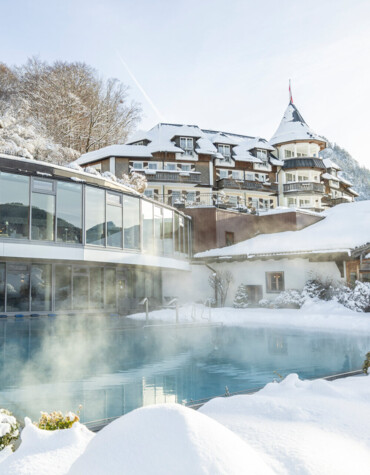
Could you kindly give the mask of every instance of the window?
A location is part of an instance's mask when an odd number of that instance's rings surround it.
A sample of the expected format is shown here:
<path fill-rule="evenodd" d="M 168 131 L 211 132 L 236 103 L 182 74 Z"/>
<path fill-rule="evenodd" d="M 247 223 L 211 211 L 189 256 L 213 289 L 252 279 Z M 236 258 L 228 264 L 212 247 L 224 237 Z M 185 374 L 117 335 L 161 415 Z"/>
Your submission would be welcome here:
<path fill-rule="evenodd" d="M 72 283 L 72 266 L 56 265 L 55 268 L 55 310 L 71 310 Z"/>
<path fill-rule="evenodd" d="M 31 220 L 31 239 L 37 240 L 54 241 L 55 207 L 55 183 L 49 180 L 33 179 L 32 184 L 32 194 L 31 201 L 32 199 Z"/>
<path fill-rule="evenodd" d="M 148 165 L 148 169 L 151 170 L 158 170 L 159 166 L 158 168 L 158 163 L 154 162 L 149 162 Z"/>
<path fill-rule="evenodd" d="M 163 233 L 164 245 L 164 253 L 167 255 L 172 255 L 173 253 L 173 214 L 172 210 L 165 208 L 163 208 L 164 229 Z"/>
<path fill-rule="evenodd" d="M 298 175 L 298 181 L 309 181 L 309 177 L 304 175 Z"/>
<path fill-rule="evenodd" d="M 140 202 L 138 198 L 129 196 L 127 195 L 123 195 L 124 226 L 124 248 L 129 249 L 140 249 Z"/>
<path fill-rule="evenodd" d="M 286 182 L 294 182 L 295 180 L 295 175 L 291 173 L 286 173 Z"/>
<path fill-rule="evenodd" d="M 82 243 L 82 186 L 78 184 L 59 182 L 57 184 L 57 208 L 56 212 L 57 218 L 57 241 L 72 243 Z"/>
<path fill-rule="evenodd" d="M 0 311 L 4 311 L 5 309 L 5 263 L 0 263 Z"/>
<path fill-rule="evenodd" d="M 143 162 L 133 162 L 132 164 L 132 168 L 135 170 L 139 170 L 143 169 Z"/>
<path fill-rule="evenodd" d="M 279 292 L 284 291 L 285 287 L 284 282 L 284 273 L 282 272 L 266 272 L 266 291 L 269 293 Z"/>
<path fill-rule="evenodd" d="M 192 165 L 190 164 L 181 164 L 181 170 L 186 172 L 190 172 L 192 169 Z"/>
<path fill-rule="evenodd" d="M 192 203 L 196 202 L 196 192 L 190 191 L 192 192 L 187 192 L 186 199 L 187 202 Z"/>
<path fill-rule="evenodd" d="M 145 200 L 142 200 L 142 214 L 143 236 L 143 250 L 152 254 L 153 250 L 153 204 Z"/>
<path fill-rule="evenodd" d="M 232 178 L 235 180 L 243 180 L 243 171 L 239 170 L 232 170 Z"/>
<path fill-rule="evenodd" d="M 226 246 L 229 246 L 234 244 L 234 233 L 232 232 L 227 232 L 226 230 L 225 235 Z"/>
<path fill-rule="evenodd" d="M 230 145 L 220 144 L 218 146 L 218 152 L 222 154 L 226 159 L 230 159 L 231 155 Z"/>
<path fill-rule="evenodd" d="M 219 178 L 222 179 L 227 179 L 229 176 L 229 170 L 221 169 L 219 171 Z"/>
<path fill-rule="evenodd" d="M 311 202 L 310 204 L 310 200 L 306 199 L 300 199 L 299 202 L 301 207 L 303 207 L 310 206 Z"/>
<path fill-rule="evenodd" d="M 288 198 L 288 206 L 291 207 L 295 206 L 296 202 L 296 199 L 294 198 Z"/>
<path fill-rule="evenodd" d="M 192 155 L 193 153 L 194 148 L 193 143 L 193 138 L 184 137 L 180 137 L 180 149 L 181 147 L 184 151 L 185 155 Z"/>
<path fill-rule="evenodd" d="M 293 152 L 290 150 L 286 150 L 284 151 L 285 157 L 286 158 L 292 158 L 293 156 Z"/>
<path fill-rule="evenodd" d="M 106 211 L 107 215 L 107 246 L 113 247 L 122 248 L 122 231 L 123 227 L 122 210 L 122 195 L 114 193 L 107 192 L 107 207 Z"/>
<path fill-rule="evenodd" d="M 105 309 L 115 310 L 116 306 L 116 270 L 112 268 L 105 268 L 105 280 L 104 278 L 105 286 Z"/>
<path fill-rule="evenodd" d="M 246 180 L 249 181 L 253 181 L 255 180 L 255 176 L 254 173 L 246 173 Z"/>
<path fill-rule="evenodd" d="M 177 165 L 174 163 L 164 163 L 164 170 L 171 171 L 177 171 Z"/>
<path fill-rule="evenodd" d="M 267 151 L 262 149 L 257 149 L 257 157 L 263 160 L 263 161 L 267 161 Z"/>
<path fill-rule="evenodd" d="M 104 306 L 104 267 L 98 267 L 96 268 L 90 268 L 90 303 L 89 301 L 90 308 L 97 309 L 102 309 Z"/>
<path fill-rule="evenodd" d="M 148 197 L 149 198 L 153 199 L 154 197 L 154 190 L 152 189 L 147 189 L 144 191 L 144 195 Z"/>
<path fill-rule="evenodd" d="M 51 264 L 40 264 L 38 265 L 31 265 L 31 311 L 51 311 L 51 290 L 52 286 L 51 279 Z"/>
<path fill-rule="evenodd" d="M 101 246 L 105 246 L 105 191 L 103 190 L 87 186 L 86 189 L 86 212 L 85 216 L 86 236 L 86 243 Z"/>
<path fill-rule="evenodd" d="M 159 255 L 163 254 L 163 219 L 162 208 L 157 206 L 154 206 L 154 240 L 155 246 L 154 244 L 155 249 L 154 253 Z"/>
<path fill-rule="evenodd" d="M 0 237 L 23 238 L 28 238 L 29 234 L 29 178 L 24 176 L 0 172 Z"/>
<path fill-rule="evenodd" d="M 30 277 L 29 266 L 24 264 L 9 264 L 7 266 L 7 312 L 29 311 L 29 291 Z M 11 289 L 11 292 L 8 290 Z"/>

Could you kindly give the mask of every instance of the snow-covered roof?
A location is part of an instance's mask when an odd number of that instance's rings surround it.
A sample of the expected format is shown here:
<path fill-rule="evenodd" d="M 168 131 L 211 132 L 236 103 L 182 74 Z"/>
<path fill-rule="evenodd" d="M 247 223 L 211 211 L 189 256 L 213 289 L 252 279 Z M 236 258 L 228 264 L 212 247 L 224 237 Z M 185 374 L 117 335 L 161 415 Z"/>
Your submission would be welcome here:
<path fill-rule="evenodd" d="M 245 256 L 249 258 L 258 256 L 299 254 L 312 253 L 341 252 L 350 252 L 355 248 L 363 245 L 370 241 L 370 200 L 337 205 L 323 212 L 324 219 L 299 231 L 292 231 L 270 234 L 264 234 L 225 248 L 215 249 L 196 254 L 195 258 L 204 258 L 228 256 Z"/>
<path fill-rule="evenodd" d="M 338 181 L 338 182 L 340 181 L 339 178 L 328 173 L 323 173 L 321 176 L 321 178 L 329 180 Z"/>
<path fill-rule="evenodd" d="M 278 166 L 282 166 L 284 165 L 284 161 L 279 160 L 275 158 L 271 157 L 270 160 L 271 164 L 274 165 Z"/>
<path fill-rule="evenodd" d="M 98 160 L 112 156 L 115 157 L 129 157 L 148 158 L 153 157 L 149 148 L 143 145 L 121 145 L 113 145 L 105 147 L 95 151 L 89 152 L 80 156 L 74 163 L 75 163 L 81 166 Z"/>
<path fill-rule="evenodd" d="M 211 137 L 209 133 L 208 135 L 213 144 L 218 144 L 236 145 L 239 143 L 233 137 L 223 132 L 217 132 Z"/>
<path fill-rule="evenodd" d="M 332 168 L 337 170 L 341 170 L 341 168 L 334 162 L 330 159 L 328 158 L 324 158 L 323 161 L 324 164 L 327 169 L 328 169 Z"/>
<path fill-rule="evenodd" d="M 356 191 L 351 188 L 347 188 L 349 189 L 345 190 L 349 192 L 355 196 L 359 196 L 359 195 Z"/>
<path fill-rule="evenodd" d="M 325 139 L 318 135 L 309 127 L 296 107 L 291 101 L 286 110 L 279 126 L 277 130 L 269 142 L 273 145 L 289 142 L 300 140 L 315 140 L 321 142 L 326 143 Z"/>
<path fill-rule="evenodd" d="M 353 184 L 341 176 L 337 177 L 339 178 L 339 181 L 349 186 L 352 186 Z"/>

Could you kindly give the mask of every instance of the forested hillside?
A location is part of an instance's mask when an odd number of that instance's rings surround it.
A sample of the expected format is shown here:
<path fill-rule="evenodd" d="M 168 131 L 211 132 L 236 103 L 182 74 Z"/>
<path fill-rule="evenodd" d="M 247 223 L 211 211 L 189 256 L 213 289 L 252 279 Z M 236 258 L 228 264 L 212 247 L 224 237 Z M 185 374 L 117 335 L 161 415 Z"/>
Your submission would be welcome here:
<path fill-rule="evenodd" d="M 71 63 L 59 61 L 49 64 L 33 57 L 25 64 L 19 67 L 12 67 L 0 63 L 0 150 L 48 161 L 60 162 L 73 160 L 83 153 L 116 143 L 123 143 L 140 118 L 140 106 L 128 100 L 128 88 L 116 79 L 103 80 L 93 68 L 83 63 Z"/>
<path fill-rule="evenodd" d="M 370 169 L 363 167 L 344 149 L 334 143 L 328 142 L 328 147 L 324 150 L 321 153 L 322 158 L 329 158 L 335 162 L 342 170 L 340 173 L 344 178 L 348 180 L 353 184 L 353 188 L 359 195 L 358 200 L 365 200 L 370 199 Z M 369 160 L 369 167 L 370 165 L 370 158 Z"/>

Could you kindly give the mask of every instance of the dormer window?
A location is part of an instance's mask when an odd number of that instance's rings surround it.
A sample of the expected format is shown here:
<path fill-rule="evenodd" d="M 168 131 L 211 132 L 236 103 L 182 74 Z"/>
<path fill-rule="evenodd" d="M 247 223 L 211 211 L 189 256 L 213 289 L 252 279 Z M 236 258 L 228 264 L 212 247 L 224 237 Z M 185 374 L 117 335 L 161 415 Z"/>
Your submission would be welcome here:
<path fill-rule="evenodd" d="M 257 149 L 257 158 L 258 158 L 264 161 L 267 161 L 267 150 L 259 149 Z"/>
<path fill-rule="evenodd" d="M 231 158 L 231 154 L 230 145 L 220 144 L 218 146 L 218 152 L 222 154 L 225 158 L 225 159 L 229 160 Z"/>
<path fill-rule="evenodd" d="M 194 138 L 184 137 L 180 137 L 180 149 L 181 147 L 184 151 L 185 155 L 193 155 L 194 148 L 193 139 Z"/>
<path fill-rule="evenodd" d="M 144 141 L 139 141 L 132 144 L 133 145 L 144 146 L 145 145 Z"/>

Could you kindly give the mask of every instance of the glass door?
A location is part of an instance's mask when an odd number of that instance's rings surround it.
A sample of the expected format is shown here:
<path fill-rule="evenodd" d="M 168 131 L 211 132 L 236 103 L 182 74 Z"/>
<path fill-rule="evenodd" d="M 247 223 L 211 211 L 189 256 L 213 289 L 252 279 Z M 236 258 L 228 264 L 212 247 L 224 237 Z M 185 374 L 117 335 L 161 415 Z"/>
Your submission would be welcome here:
<path fill-rule="evenodd" d="M 82 310 L 86 311 L 89 307 L 89 268 L 75 268 L 73 272 L 73 310 Z"/>

